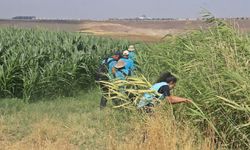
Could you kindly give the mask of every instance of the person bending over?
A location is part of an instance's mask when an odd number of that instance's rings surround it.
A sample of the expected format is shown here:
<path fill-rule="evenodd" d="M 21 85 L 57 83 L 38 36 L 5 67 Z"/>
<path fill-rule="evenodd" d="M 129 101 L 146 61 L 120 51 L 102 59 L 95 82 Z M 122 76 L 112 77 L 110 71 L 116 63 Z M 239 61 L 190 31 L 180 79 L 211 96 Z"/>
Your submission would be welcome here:
<path fill-rule="evenodd" d="M 170 104 L 185 103 L 192 102 L 192 100 L 176 96 L 171 95 L 170 92 L 176 85 L 177 81 L 177 78 L 170 73 L 168 72 L 166 72 L 162 74 L 156 82 L 150 89 L 151 90 L 155 91 L 155 93 L 145 93 L 142 98 L 139 102 L 137 107 L 140 108 L 150 108 L 154 107 L 157 103 L 158 100 L 167 100 Z"/>

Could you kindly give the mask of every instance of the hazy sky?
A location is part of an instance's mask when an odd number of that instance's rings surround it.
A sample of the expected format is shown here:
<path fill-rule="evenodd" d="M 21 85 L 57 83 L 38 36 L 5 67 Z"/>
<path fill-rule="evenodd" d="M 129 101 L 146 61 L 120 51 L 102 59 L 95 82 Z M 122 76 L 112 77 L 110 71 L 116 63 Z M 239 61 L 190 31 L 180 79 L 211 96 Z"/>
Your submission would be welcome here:
<path fill-rule="evenodd" d="M 250 0 L 0 0 L 0 18 L 10 18 L 14 16 L 25 15 L 31 16 L 35 16 L 41 18 L 52 18 L 93 19 L 105 19 L 117 17 L 118 18 L 124 18 L 135 17 L 140 16 L 144 14 L 150 17 L 154 17 L 189 18 L 195 18 L 200 16 L 200 11 L 204 8 L 208 10 L 213 13 L 217 17 L 250 17 Z"/>

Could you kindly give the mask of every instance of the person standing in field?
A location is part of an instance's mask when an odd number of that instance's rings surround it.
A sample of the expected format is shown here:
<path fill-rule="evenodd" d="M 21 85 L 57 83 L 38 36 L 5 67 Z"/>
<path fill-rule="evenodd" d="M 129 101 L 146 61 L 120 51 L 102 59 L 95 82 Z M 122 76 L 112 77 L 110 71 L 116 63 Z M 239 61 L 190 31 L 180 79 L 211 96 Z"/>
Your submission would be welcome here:
<path fill-rule="evenodd" d="M 123 80 L 125 80 L 128 75 L 129 75 L 129 71 L 126 67 L 126 64 L 121 58 L 114 67 L 113 70 L 113 74 L 114 74 L 116 79 Z"/>
<path fill-rule="evenodd" d="M 107 65 L 108 68 L 108 72 L 109 80 L 114 78 L 114 74 L 112 73 L 112 69 L 117 63 L 120 58 L 122 58 L 122 55 L 120 51 L 116 51 L 114 55 L 112 57 L 108 58 L 107 62 L 108 64 L 107 63 L 108 67 Z"/>
<path fill-rule="evenodd" d="M 126 78 L 128 75 L 128 71 L 125 67 L 125 62 L 121 60 L 119 60 L 114 66 L 113 68 L 112 66 L 112 73 L 114 76 L 113 80 L 114 79 L 123 80 L 126 80 Z M 101 99 L 100 106 L 101 110 L 102 109 L 105 107 L 106 107 L 107 101 L 108 100 L 104 97 L 109 95 L 103 95 Z M 109 88 L 105 86 L 105 84 L 103 85 L 104 89 L 105 90 L 103 90 L 105 94 L 109 94 L 108 93 L 114 96 L 114 94 L 113 93 L 109 93 Z M 114 105 L 118 105 L 119 104 L 119 100 L 116 99 L 112 99 L 112 101 Z M 122 87 L 121 88 L 122 90 Z"/>
<path fill-rule="evenodd" d="M 184 98 L 171 95 L 170 92 L 176 85 L 177 81 L 177 78 L 170 73 L 168 72 L 166 72 L 162 74 L 156 82 L 150 89 L 151 90 L 155 91 L 155 93 L 145 93 L 141 100 L 139 102 L 137 106 L 138 109 L 143 108 L 147 109 L 145 110 L 150 110 L 157 104 L 158 100 L 165 100 L 169 102 L 171 104 L 183 103 L 187 103 L 192 102 L 192 100 Z"/>
<path fill-rule="evenodd" d="M 136 57 L 135 49 L 134 45 L 130 45 L 128 49 L 129 53 L 128 58 L 134 61 L 135 61 Z"/>
<path fill-rule="evenodd" d="M 129 70 L 129 75 L 128 73 L 129 76 L 133 75 L 133 72 L 135 68 L 134 63 L 134 61 L 133 60 L 129 58 L 129 52 L 129 51 L 127 50 L 123 51 L 123 53 L 122 58 L 119 59 L 125 62 L 125 67 L 128 72 Z"/>
<path fill-rule="evenodd" d="M 121 54 L 118 50 L 112 57 L 105 58 L 102 62 L 98 70 L 97 77 L 96 81 L 107 81 L 112 79 L 115 78 L 115 74 L 113 74 L 112 70 L 115 66 L 117 63 L 117 61 L 121 58 Z M 105 97 L 107 96 L 104 94 L 108 93 L 108 87 L 106 87 L 104 83 L 99 82 L 99 85 L 102 91 L 102 96 L 100 102 L 100 107 L 101 109 L 105 107 L 106 107 L 107 99 Z"/>
<path fill-rule="evenodd" d="M 114 55 L 110 57 L 108 57 L 102 60 L 101 64 L 98 69 L 97 72 L 96 80 L 99 81 L 106 81 L 114 78 L 114 75 L 112 73 L 112 69 L 120 58 L 122 57 L 122 55 L 120 51 L 116 51 Z"/>

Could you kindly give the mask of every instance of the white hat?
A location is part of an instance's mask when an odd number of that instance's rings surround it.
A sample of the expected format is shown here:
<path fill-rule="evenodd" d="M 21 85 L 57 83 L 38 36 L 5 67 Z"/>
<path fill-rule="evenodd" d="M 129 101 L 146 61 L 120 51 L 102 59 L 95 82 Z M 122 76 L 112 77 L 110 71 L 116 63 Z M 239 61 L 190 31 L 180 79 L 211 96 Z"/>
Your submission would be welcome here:
<path fill-rule="evenodd" d="M 134 51 L 135 49 L 133 45 L 130 45 L 128 49 L 128 51 Z"/>
<path fill-rule="evenodd" d="M 117 69 L 122 68 L 125 66 L 125 62 L 121 60 L 120 60 L 116 63 L 115 68 L 119 68 Z"/>
<path fill-rule="evenodd" d="M 126 56 L 130 55 L 129 54 L 129 52 L 130 51 L 127 50 L 123 51 L 123 55 Z"/>

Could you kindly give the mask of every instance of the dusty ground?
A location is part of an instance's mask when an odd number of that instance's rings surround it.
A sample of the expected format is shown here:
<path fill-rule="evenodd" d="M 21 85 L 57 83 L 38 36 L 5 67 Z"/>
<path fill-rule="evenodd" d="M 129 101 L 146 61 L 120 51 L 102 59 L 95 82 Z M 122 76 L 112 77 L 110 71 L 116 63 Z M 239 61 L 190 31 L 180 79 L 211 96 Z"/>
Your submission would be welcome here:
<path fill-rule="evenodd" d="M 85 32 L 92 33 L 96 35 L 107 36 L 109 36 L 117 38 L 127 38 L 132 40 L 153 41 L 157 41 L 164 37 L 166 35 L 170 35 L 177 34 L 185 32 L 189 30 L 198 29 L 200 24 L 195 24 L 187 22 L 165 22 L 161 21 L 157 22 L 149 21 L 108 21 L 106 22 L 87 22 L 80 25 L 80 30 L 81 32 Z M 177 26 L 174 25 L 179 25 Z"/>
<path fill-rule="evenodd" d="M 202 28 L 206 28 L 207 24 L 201 21 L 152 21 L 129 21 L 125 20 L 121 21 L 65 21 L 50 21 L 46 20 L 34 21 L 9 20 L 8 20 L 0 20 L 0 27 L 7 27 L 12 26 L 10 27 L 32 28 L 36 27 L 41 28 L 45 28 L 51 30 L 61 31 L 80 32 L 88 33 L 93 34 L 100 36 L 106 36 L 116 38 L 145 41 L 158 41 L 167 35 L 174 35 L 184 33 L 189 31 L 198 29 Z M 239 20 L 237 21 L 229 21 L 243 32 L 250 32 L 250 20 Z"/>

